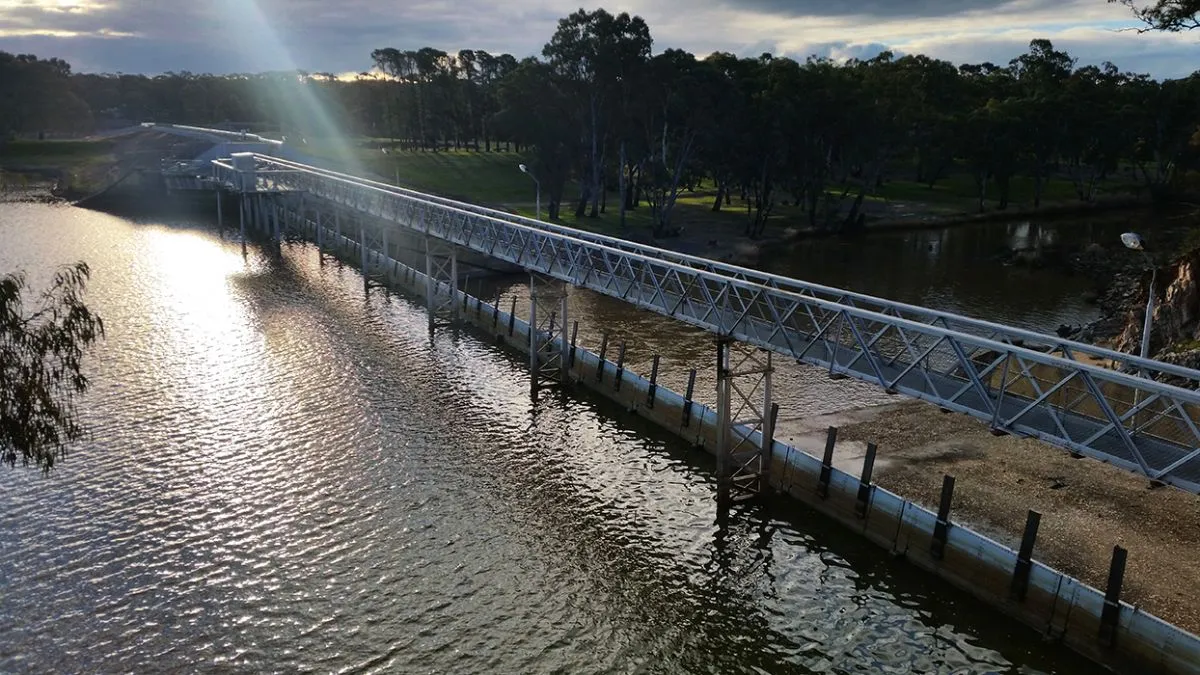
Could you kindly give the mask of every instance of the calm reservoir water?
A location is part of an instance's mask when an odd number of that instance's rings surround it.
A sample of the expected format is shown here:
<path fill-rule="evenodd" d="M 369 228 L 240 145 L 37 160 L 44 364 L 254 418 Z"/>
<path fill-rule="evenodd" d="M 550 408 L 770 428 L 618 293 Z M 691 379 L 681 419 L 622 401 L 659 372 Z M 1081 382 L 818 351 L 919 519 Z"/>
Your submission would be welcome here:
<path fill-rule="evenodd" d="M 780 502 L 717 514 L 709 460 L 684 444 L 584 395 L 529 397 L 524 363 L 474 336 L 440 332 L 431 341 L 421 307 L 376 289 L 365 295 L 357 272 L 319 259 L 310 247 L 285 246 L 280 256 L 251 248 L 248 256 L 205 224 L 137 222 L 73 208 L 0 204 L 0 272 L 25 267 L 36 285 L 54 265 L 85 259 L 95 270 L 88 300 L 104 317 L 110 334 L 90 363 L 94 386 L 80 410 L 92 433 L 49 478 L 29 469 L 0 472 L 0 672 L 303 672 L 528 673 L 537 672 L 1092 673 L 1091 666 L 794 505 Z M 703 336 L 582 293 L 572 302 L 595 309 L 587 338 L 594 345 L 596 326 L 629 334 L 649 330 L 636 347 L 642 356 L 657 351 L 677 364 L 708 363 Z M 822 384 L 790 397 L 794 409 L 810 412 L 869 400 L 870 390 Z"/>

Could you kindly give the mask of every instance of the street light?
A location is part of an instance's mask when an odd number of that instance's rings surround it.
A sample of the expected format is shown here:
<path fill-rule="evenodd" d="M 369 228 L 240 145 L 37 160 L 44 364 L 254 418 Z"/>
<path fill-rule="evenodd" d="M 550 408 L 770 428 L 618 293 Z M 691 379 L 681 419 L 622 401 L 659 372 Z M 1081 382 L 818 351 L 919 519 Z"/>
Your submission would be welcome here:
<path fill-rule="evenodd" d="M 1142 358 L 1149 358 L 1150 344 L 1150 338 L 1155 299 L 1155 286 L 1157 270 L 1151 261 L 1141 236 L 1136 233 L 1129 232 L 1120 235 L 1121 241 L 1126 248 L 1141 252 L 1152 272 L 1152 276 L 1149 289 L 1149 295 L 1145 311 L 1145 315 L 1140 352 Z"/>
<path fill-rule="evenodd" d="M 535 209 L 536 219 L 540 221 L 540 182 L 528 169 L 527 164 L 521 163 L 518 167 L 522 173 L 529 175 L 534 180 L 536 189 L 536 205 Z"/>

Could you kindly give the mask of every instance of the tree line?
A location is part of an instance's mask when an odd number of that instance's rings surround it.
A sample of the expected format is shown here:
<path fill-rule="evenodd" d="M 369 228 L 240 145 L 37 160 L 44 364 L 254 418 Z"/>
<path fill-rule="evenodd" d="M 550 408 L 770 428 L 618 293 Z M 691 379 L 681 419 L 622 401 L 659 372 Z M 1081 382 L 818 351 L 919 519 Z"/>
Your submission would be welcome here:
<path fill-rule="evenodd" d="M 331 128 L 416 151 L 523 149 L 546 194 L 551 219 L 567 204 L 581 218 L 616 208 L 623 224 L 628 209 L 649 208 L 657 236 L 670 234 L 676 201 L 683 191 L 705 183 L 713 210 L 744 208 L 747 236 L 759 236 L 779 204 L 800 206 L 814 229 L 843 230 L 861 226 L 864 202 L 888 180 L 903 178 L 934 187 L 950 175 L 969 176 L 979 207 L 1007 208 L 1015 179 L 1032 184 L 1034 206 L 1039 206 L 1050 181 L 1068 182 L 1080 201 L 1094 201 L 1102 184 L 1118 179 L 1161 197 L 1180 188 L 1189 171 L 1200 168 L 1200 75 L 1161 81 L 1108 64 L 1082 66 L 1047 40 L 1036 40 L 1006 64 L 955 64 L 921 55 L 882 55 L 840 62 L 822 58 L 795 59 L 768 54 L 747 58 L 719 52 L 701 58 L 673 48 L 654 55 L 649 27 L 640 17 L 598 10 L 576 12 L 562 19 L 540 56 L 522 59 L 473 50 L 376 48 L 370 55 L 374 71 L 351 78 L 296 72 L 222 76 L 172 72 L 160 76 L 73 74 L 62 60 L 0 54 L 0 101 L 22 100 L 22 105 L 0 107 L 0 131 L 23 132 L 46 128 L 78 130 L 108 118 L 204 124 L 227 122 L 274 126 L 291 135 L 318 135 Z"/>

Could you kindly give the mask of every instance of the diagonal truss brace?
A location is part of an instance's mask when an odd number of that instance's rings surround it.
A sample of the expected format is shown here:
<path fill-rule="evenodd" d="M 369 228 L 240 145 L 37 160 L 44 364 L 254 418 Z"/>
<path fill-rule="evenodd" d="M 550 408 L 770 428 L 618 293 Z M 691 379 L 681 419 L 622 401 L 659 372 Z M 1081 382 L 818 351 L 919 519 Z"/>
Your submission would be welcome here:
<path fill-rule="evenodd" d="M 458 319 L 458 280 L 457 247 L 436 237 L 425 236 L 426 267 L 426 289 L 430 331 L 438 327 L 455 325 Z"/>
<path fill-rule="evenodd" d="M 568 376 L 569 341 L 566 330 L 567 323 L 568 297 L 566 286 L 564 282 L 537 274 L 530 274 L 530 358 L 531 388 L 535 391 L 544 384 L 565 382 Z"/>
<path fill-rule="evenodd" d="M 772 417 L 772 353 L 726 338 L 717 338 L 717 454 L 718 497 L 720 501 L 745 499 L 763 492 L 767 485 L 773 440 Z"/>

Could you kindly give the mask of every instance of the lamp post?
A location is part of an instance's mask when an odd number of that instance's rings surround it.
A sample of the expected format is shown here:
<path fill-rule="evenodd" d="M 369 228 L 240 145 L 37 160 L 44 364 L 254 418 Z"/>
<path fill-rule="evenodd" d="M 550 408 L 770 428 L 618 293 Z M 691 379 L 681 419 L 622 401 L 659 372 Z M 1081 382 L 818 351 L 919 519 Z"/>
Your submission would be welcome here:
<path fill-rule="evenodd" d="M 535 209 L 536 219 L 540 221 L 540 182 L 528 169 L 527 165 L 522 163 L 518 167 L 520 171 L 530 176 L 535 181 L 536 195 L 536 204 Z"/>
<path fill-rule="evenodd" d="M 1155 302 L 1155 285 L 1157 271 L 1150 259 L 1141 236 L 1135 233 L 1124 233 L 1119 237 L 1126 248 L 1141 252 L 1152 272 L 1147 303 L 1146 307 L 1140 352 L 1141 358 L 1149 358 L 1151 329 Z"/>

